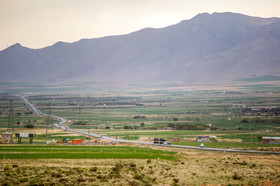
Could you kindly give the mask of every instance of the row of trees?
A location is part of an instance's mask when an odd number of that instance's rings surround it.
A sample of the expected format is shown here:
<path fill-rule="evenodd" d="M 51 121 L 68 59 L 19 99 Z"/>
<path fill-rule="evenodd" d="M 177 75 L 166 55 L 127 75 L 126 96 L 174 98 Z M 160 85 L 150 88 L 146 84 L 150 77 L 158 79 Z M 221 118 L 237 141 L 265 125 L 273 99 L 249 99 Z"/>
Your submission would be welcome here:
<path fill-rule="evenodd" d="M 135 125 L 131 126 L 130 124 L 129 126 L 125 125 L 124 128 L 125 129 L 135 129 L 133 130 L 139 129 L 139 126 Z M 141 123 L 140 126 L 141 127 L 143 128 L 145 125 L 144 123 Z"/>
<path fill-rule="evenodd" d="M 242 118 L 241 123 L 271 123 L 275 124 L 280 123 L 280 118 L 266 118 L 256 117 L 254 118 L 243 119 Z"/>

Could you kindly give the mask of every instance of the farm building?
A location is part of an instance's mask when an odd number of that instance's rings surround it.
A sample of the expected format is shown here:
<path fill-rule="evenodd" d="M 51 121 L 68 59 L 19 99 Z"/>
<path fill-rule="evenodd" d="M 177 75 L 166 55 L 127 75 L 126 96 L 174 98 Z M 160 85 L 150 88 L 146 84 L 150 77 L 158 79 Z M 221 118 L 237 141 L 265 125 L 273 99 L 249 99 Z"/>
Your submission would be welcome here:
<path fill-rule="evenodd" d="M 195 141 L 200 142 L 209 142 L 211 138 L 216 138 L 216 136 L 197 136 L 197 140 Z"/>
<path fill-rule="evenodd" d="M 263 143 L 268 144 L 280 144 L 280 137 L 262 137 Z"/>
<path fill-rule="evenodd" d="M 18 143 L 21 144 L 21 141 L 22 137 L 28 137 L 29 139 L 29 143 L 32 144 L 33 142 L 33 137 L 35 137 L 36 133 L 15 133 L 15 137 L 19 138 L 18 139 Z"/>
<path fill-rule="evenodd" d="M 197 136 L 197 141 L 200 142 L 208 142 L 210 140 L 210 136 Z"/>
<path fill-rule="evenodd" d="M 13 134 L 11 133 L 2 133 L 1 136 L 2 141 L 5 142 L 12 142 L 13 138 Z"/>

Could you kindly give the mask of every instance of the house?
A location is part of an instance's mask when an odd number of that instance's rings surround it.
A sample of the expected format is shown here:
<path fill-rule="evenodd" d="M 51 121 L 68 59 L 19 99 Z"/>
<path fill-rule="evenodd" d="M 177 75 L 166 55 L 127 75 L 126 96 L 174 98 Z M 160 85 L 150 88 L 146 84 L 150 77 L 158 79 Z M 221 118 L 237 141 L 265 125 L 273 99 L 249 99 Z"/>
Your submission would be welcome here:
<path fill-rule="evenodd" d="M 208 142 L 210 140 L 211 136 L 197 136 L 197 142 Z"/>
<path fill-rule="evenodd" d="M 266 144 L 280 144 L 280 137 L 262 137 L 263 143 Z"/>
<path fill-rule="evenodd" d="M 7 142 L 12 142 L 13 138 L 13 134 L 11 133 L 2 133 L 1 136 L 2 141 L 6 143 Z"/>

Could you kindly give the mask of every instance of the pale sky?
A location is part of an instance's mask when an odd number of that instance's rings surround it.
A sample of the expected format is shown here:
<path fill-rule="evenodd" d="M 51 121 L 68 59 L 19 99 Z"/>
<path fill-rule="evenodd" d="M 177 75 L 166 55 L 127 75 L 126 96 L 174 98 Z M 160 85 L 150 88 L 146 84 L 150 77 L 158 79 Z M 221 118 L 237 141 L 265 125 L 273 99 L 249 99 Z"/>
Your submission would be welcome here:
<path fill-rule="evenodd" d="M 265 17 L 280 17 L 280 0 L 0 0 L 0 51 L 16 43 L 31 48 L 42 48 L 53 44 L 59 41 L 68 42 L 73 42 L 85 38 L 96 38 L 111 35 L 116 35 L 125 34 L 148 27 L 159 28 L 175 24 L 183 20 L 190 19 L 199 13 L 228 12 L 240 13 L 252 16 Z"/>

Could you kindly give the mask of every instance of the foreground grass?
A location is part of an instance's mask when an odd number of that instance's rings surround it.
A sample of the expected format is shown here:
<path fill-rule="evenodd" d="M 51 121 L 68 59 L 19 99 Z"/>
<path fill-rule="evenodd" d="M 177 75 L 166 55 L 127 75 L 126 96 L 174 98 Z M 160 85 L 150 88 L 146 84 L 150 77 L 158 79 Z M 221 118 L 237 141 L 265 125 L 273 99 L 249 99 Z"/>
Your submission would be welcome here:
<path fill-rule="evenodd" d="M 181 149 L 169 148 L 169 150 L 177 153 L 180 158 L 175 161 L 160 159 L 24 159 L 2 159 L 0 165 L 0 185 L 81 185 L 178 185 L 280 185 L 280 170 L 279 166 L 280 156 L 270 155 L 256 155 L 209 152 L 205 152 Z M 153 147 L 162 152 L 168 150 L 164 147 Z"/>
<path fill-rule="evenodd" d="M 145 148 L 126 146 L 49 146 L 44 145 L 40 146 L 0 146 L 0 159 L 155 159 L 176 160 L 178 157 L 174 156 L 175 152 L 170 152 L 166 151 L 156 150 Z"/>

